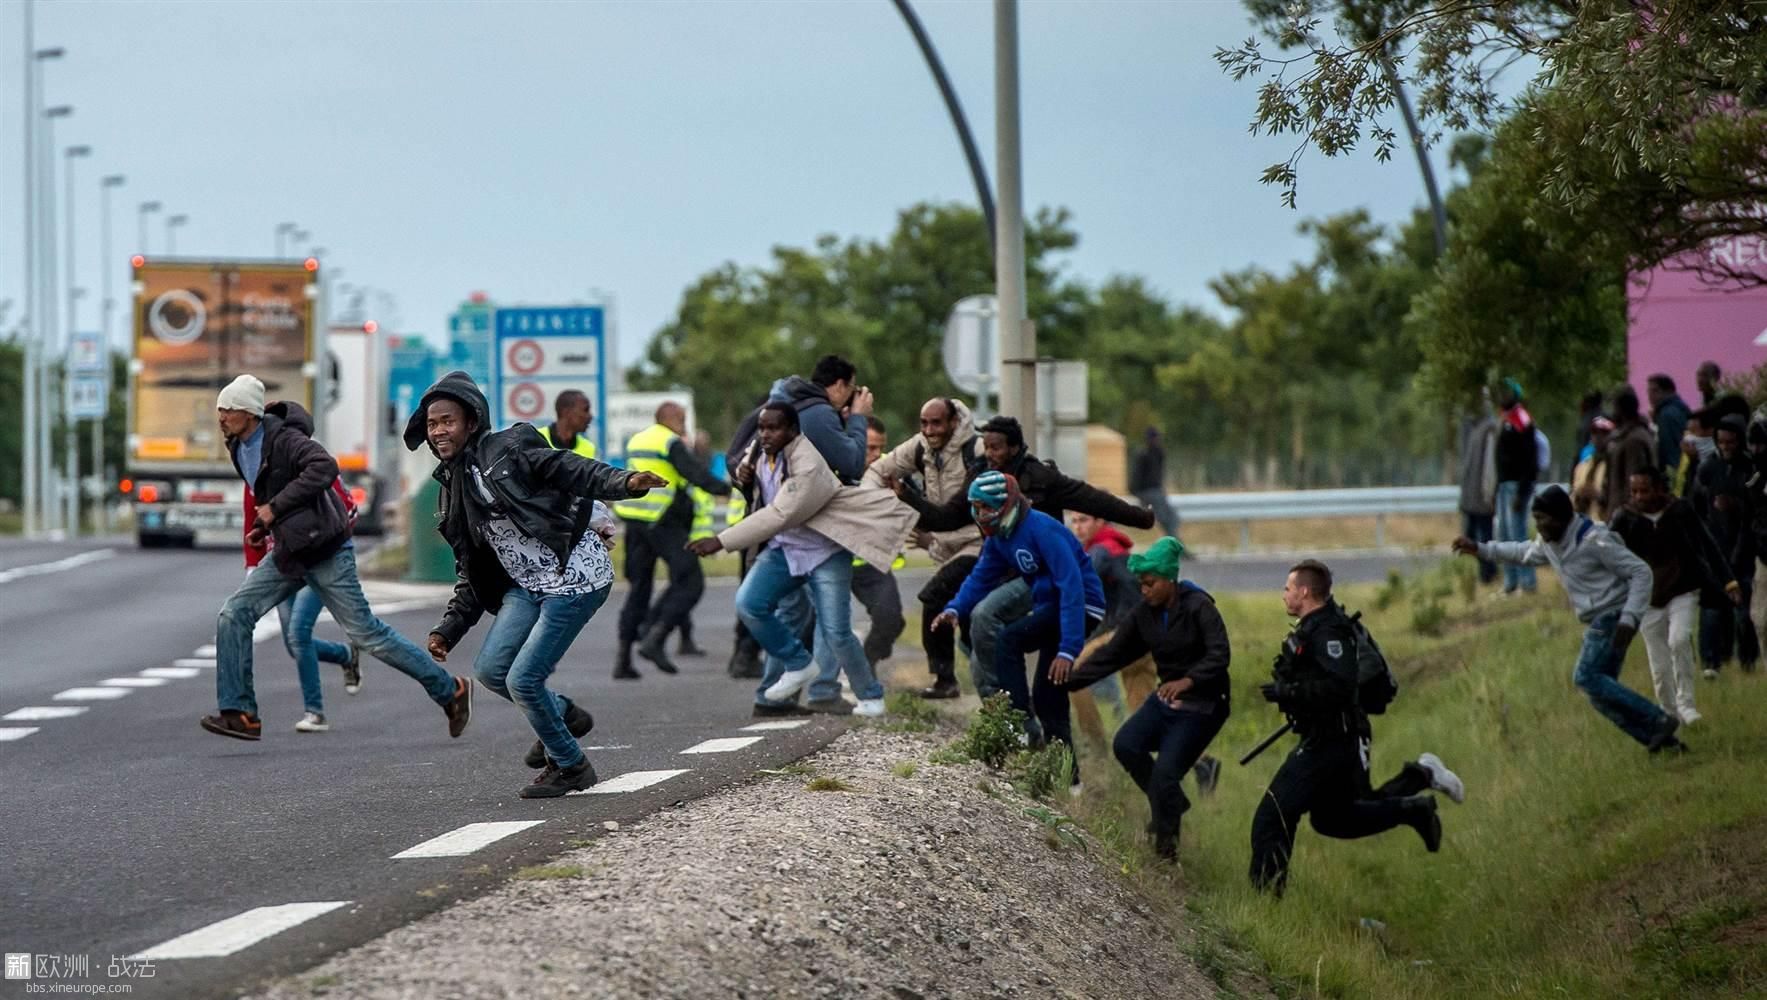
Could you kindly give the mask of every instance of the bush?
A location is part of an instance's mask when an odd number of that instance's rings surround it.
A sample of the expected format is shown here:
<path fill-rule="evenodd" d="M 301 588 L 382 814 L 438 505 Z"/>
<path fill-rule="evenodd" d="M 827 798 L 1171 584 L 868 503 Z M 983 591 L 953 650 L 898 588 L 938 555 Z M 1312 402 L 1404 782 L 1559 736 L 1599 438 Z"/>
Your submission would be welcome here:
<path fill-rule="evenodd" d="M 1063 743 L 1053 742 L 1037 750 L 1022 750 L 1012 756 L 1008 764 L 1008 773 L 1019 790 L 1033 798 L 1045 798 L 1071 784 L 1073 769 L 1073 757 L 1070 749 Z"/>
<path fill-rule="evenodd" d="M 984 701 L 982 707 L 971 719 L 964 735 L 955 745 L 958 750 L 970 758 L 998 771 L 1023 745 L 1020 738 L 1025 734 L 1026 714 L 1012 708 L 1006 693 L 997 693 Z"/>

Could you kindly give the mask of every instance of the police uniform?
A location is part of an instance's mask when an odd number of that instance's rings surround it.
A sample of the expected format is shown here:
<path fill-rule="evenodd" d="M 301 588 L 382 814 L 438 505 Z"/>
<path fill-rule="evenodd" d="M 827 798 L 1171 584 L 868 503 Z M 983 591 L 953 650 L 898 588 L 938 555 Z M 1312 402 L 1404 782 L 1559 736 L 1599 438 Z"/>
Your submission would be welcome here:
<path fill-rule="evenodd" d="M 1285 639 L 1275 666 L 1275 682 L 1265 690 L 1287 716 L 1301 740 L 1273 778 L 1254 815 L 1251 834 L 1251 878 L 1255 887 L 1281 894 L 1301 815 L 1308 814 L 1317 833 L 1340 839 L 1357 839 L 1409 824 L 1420 830 L 1434 823 L 1434 800 L 1417 795 L 1430 787 L 1430 772 L 1409 762 L 1399 775 L 1375 791 L 1369 781 L 1370 724 L 1358 701 L 1356 637 L 1353 624 L 1334 601 L 1304 617 Z"/>
<path fill-rule="evenodd" d="M 624 523 L 625 554 L 624 575 L 630 587 L 620 618 L 621 657 L 615 673 L 630 677 L 628 651 L 633 642 L 641 642 L 639 653 L 665 669 L 672 669 L 662 648 L 663 640 L 685 620 L 704 592 L 704 578 L 699 559 L 686 547 L 693 530 L 695 507 L 691 493 L 694 486 L 712 495 L 728 495 L 728 485 L 716 479 L 674 431 L 658 423 L 632 436 L 626 444 L 625 458 L 628 471 L 654 473 L 667 484 L 641 497 L 615 503 L 614 512 Z M 654 604 L 651 599 L 657 560 L 669 566 L 669 587 Z"/>

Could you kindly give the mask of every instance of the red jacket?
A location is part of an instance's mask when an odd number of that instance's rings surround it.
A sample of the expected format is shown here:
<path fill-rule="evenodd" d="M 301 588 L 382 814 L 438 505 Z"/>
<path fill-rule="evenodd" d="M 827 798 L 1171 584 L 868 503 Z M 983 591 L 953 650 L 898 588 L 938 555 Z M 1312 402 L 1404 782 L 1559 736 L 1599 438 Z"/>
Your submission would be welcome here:
<path fill-rule="evenodd" d="M 1111 525 L 1107 524 L 1100 527 L 1090 543 L 1083 547 L 1089 553 L 1095 548 L 1102 546 L 1113 559 L 1128 555 L 1134 548 L 1133 540 Z"/>
<path fill-rule="evenodd" d="M 259 542 L 253 543 L 252 536 L 257 519 L 257 506 L 251 486 L 247 483 L 244 496 L 244 511 L 245 517 L 243 543 L 246 567 L 255 568 L 270 550 L 272 538 L 266 533 Z M 347 523 L 353 528 L 358 514 L 358 510 L 349 492 L 338 477 L 331 486 L 343 505 Z"/>

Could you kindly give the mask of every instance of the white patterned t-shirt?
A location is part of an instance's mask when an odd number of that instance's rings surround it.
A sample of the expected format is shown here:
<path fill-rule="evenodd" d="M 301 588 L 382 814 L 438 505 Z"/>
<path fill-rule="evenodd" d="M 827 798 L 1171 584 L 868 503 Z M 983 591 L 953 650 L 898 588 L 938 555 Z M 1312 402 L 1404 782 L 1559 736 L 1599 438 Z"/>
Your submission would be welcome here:
<path fill-rule="evenodd" d="M 485 538 L 514 584 L 533 593 L 543 595 L 576 595 L 610 587 L 615 577 L 611 557 L 600 534 L 593 527 L 586 531 L 571 552 L 567 563 L 561 572 L 556 552 L 522 532 L 507 518 L 497 518 L 484 523 Z"/>

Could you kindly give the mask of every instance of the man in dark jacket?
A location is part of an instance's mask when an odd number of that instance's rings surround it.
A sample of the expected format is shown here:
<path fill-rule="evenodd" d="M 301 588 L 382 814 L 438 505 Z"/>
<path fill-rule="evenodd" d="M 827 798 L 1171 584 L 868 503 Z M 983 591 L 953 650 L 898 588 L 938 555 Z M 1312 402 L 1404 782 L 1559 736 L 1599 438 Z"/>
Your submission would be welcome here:
<path fill-rule="evenodd" d="M 492 432 L 488 402 L 468 374 L 456 371 L 446 375 L 425 393 L 403 432 L 405 445 L 413 451 L 427 442 L 439 461 L 438 528 L 455 554 L 457 583 L 444 615 L 429 637 L 429 655 L 441 663 L 487 610 L 497 617 L 475 661 L 475 674 L 489 690 L 521 707 L 538 739 L 524 761 L 541 773 L 519 792 L 522 798 L 550 798 L 591 787 L 598 779 L 577 740 L 594 726 L 589 713 L 546 687 L 561 657 L 611 591 L 614 573 L 606 539 L 594 526 L 597 499 L 626 500 L 668 483 L 651 472 L 627 472 L 552 446 L 532 425 L 520 423 L 503 432 Z M 600 512 L 607 531 L 612 532 L 612 515 Z"/>
<path fill-rule="evenodd" d="M 1166 458 L 1159 428 L 1149 426 L 1146 431 L 1144 447 L 1135 458 L 1130 477 L 1130 491 L 1139 501 L 1153 511 L 1160 526 L 1168 536 L 1177 536 L 1179 527 L 1178 518 L 1170 504 L 1166 490 Z"/>
<path fill-rule="evenodd" d="M 1434 799 L 1421 793 L 1434 788 L 1460 803 L 1464 798 L 1464 784 L 1433 754 L 1424 754 L 1379 789 L 1372 789 L 1369 776 L 1371 728 L 1360 701 L 1358 641 L 1355 626 L 1332 597 L 1330 570 L 1323 564 L 1309 559 L 1291 569 L 1283 594 L 1285 610 L 1300 622 L 1284 641 L 1272 681 L 1259 688 L 1264 698 L 1280 707 L 1301 741 L 1280 767 L 1255 812 L 1251 834 L 1251 879 L 1256 889 L 1282 894 L 1300 817 L 1309 813 L 1316 832 L 1337 839 L 1358 839 L 1405 825 L 1415 829 L 1429 852 L 1438 851 L 1443 834 Z"/>
<path fill-rule="evenodd" d="M 1040 461 L 1026 448 L 1022 427 L 1014 417 L 996 416 L 981 427 L 982 459 L 970 470 L 970 482 L 986 470 L 1012 475 L 1033 509 L 1064 522 L 1067 510 L 1075 510 L 1108 521 L 1144 529 L 1155 526 L 1154 512 L 1122 500 L 1087 483 L 1062 474 L 1053 464 Z M 971 674 L 978 692 L 984 696 L 996 690 L 993 669 L 999 634 L 1006 624 L 1023 617 L 1031 611 L 1031 592 L 1023 580 L 1013 580 L 995 588 L 969 616 Z M 966 492 L 958 494 L 945 504 L 934 506 L 910 489 L 898 488 L 898 495 L 921 514 L 919 529 L 934 532 L 951 531 L 971 521 Z M 959 577 L 951 592 L 963 582 Z"/>
<path fill-rule="evenodd" d="M 1657 465 L 1664 469 L 1674 469 L 1681 460 L 1681 443 L 1691 415 L 1691 410 L 1679 396 L 1673 378 L 1667 374 L 1659 373 L 1650 376 L 1647 381 L 1647 396 L 1657 431 Z"/>
<path fill-rule="evenodd" d="M 1613 528 L 1630 550 L 1650 565 L 1653 585 L 1650 606 L 1641 618 L 1639 630 L 1645 641 L 1658 705 L 1688 726 L 1702 718 L 1695 707 L 1693 629 L 1702 596 L 1740 604 L 1743 594 L 1725 557 L 1688 501 L 1671 495 L 1667 475 L 1660 467 L 1635 473 L 1630 484 L 1631 504 L 1615 516 Z"/>
<path fill-rule="evenodd" d="M 1526 541 L 1528 529 L 1528 512 L 1538 474 L 1538 448 L 1533 420 L 1523 404 L 1523 389 L 1515 379 L 1504 379 L 1498 390 L 1497 397 L 1501 412 L 1495 452 L 1495 466 L 1497 481 L 1496 508 L 1496 539 L 1502 541 Z M 1504 566 L 1504 593 L 1534 592 L 1538 584 L 1532 567 Z"/>
<path fill-rule="evenodd" d="M 1756 553 L 1748 484 L 1757 471 L 1745 448 L 1746 427 L 1745 418 L 1732 414 L 1720 419 L 1714 436 L 1716 451 L 1700 464 L 1691 496 L 1693 506 L 1714 538 L 1741 592 L 1737 604 L 1708 601 L 1701 614 L 1701 652 L 1707 678 L 1714 678 L 1734 651 L 1744 671 L 1753 671 L 1759 659 L 1759 643 L 1750 614 Z"/>
<path fill-rule="evenodd" d="M 1112 747 L 1117 759 L 1149 799 L 1156 854 L 1167 859 L 1175 859 L 1182 816 L 1191 805 L 1181 788 L 1182 776 L 1205 758 L 1205 751 L 1230 715 L 1229 634 L 1212 598 L 1203 589 L 1179 579 L 1183 545 L 1169 536 L 1130 558 L 1130 570 L 1138 577 L 1142 599 L 1118 627 L 1108 643 L 1083 658 L 1070 673 L 1051 670 L 1052 679 L 1072 690 L 1084 688 L 1151 654 L 1161 684 L 1117 732 Z"/>
<path fill-rule="evenodd" d="M 1630 386 L 1624 386 L 1615 392 L 1612 402 L 1614 429 L 1607 448 L 1607 495 L 1603 508 L 1610 518 L 1625 506 L 1629 499 L 1629 484 L 1631 476 L 1637 472 L 1654 467 L 1658 464 L 1657 443 L 1642 415 L 1637 394 Z"/>
<path fill-rule="evenodd" d="M 422 650 L 374 616 L 360 587 L 345 509 L 330 487 L 338 474 L 336 461 L 311 437 L 312 419 L 300 405 L 288 401 L 265 406 L 263 382 L 242 374 L 220 392 L 216 411 L 236 469 L 260 501 L 255 519 L 274 539 L 272 558 L 258 565 L 222 608 L 216 625 L 218 714 L 199 720 L 204 730 L 240 739 L 259 740 L 262 732 L 252 683 L 253 629 L 257 621 L 307 585 L 317 592 L 353 645 L 418 681 L 446 714 L 451 737 L 459 737 L 470 720 L 472 688 L 467 678 L 453 677 L 432 663 Z"/>
<path fill-rule="evenodd" d="M 819 452 L 844 485 L 857 485 L 866 470 L 867 418 L 873 411 L 873 396 L 868 388 L 856 385 L 856 367 L 838 355 L 828 355 L 818 360 L 809 381 L 794 375 L 781 380 L 772 387 L 770 400 L 791 404 L 797 412 L 801 432 Z"/>

